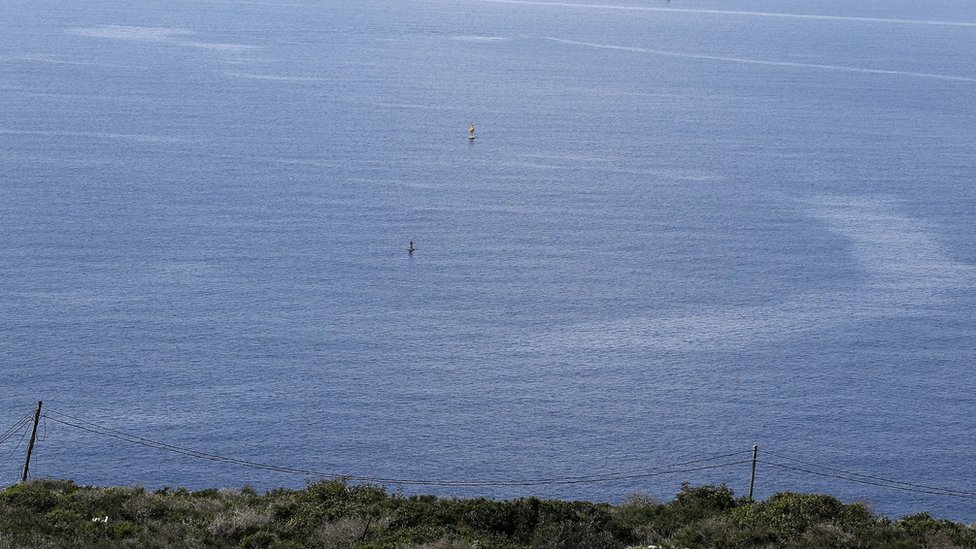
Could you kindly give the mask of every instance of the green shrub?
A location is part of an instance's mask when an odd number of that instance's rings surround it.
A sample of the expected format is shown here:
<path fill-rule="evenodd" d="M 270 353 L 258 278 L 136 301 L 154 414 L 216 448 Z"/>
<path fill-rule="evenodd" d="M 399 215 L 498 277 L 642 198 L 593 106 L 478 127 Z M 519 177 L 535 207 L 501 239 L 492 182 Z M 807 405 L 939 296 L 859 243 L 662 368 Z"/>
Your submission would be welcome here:
<path fill-rule="evenodd" d="M 84 516 L 89 517 L 109 516 L 113 519 L 133 520 L 137 518 L 127 509 L 127 503 L 135 497 L 144 495 L 145 491 L 140 487 L 109 487 L 100 489 L 86 489 L 74 491 L 71 503 L 72 507 Z"/>
<path fill-rule="evenodd" d="M 72 531 L 78 528 L 83 522 L 83 517 L 75 511 L 61 508 L 57 508 L 50 511 L 44 515 L 44 521 L 49 529 L 64 531 Z"/>
<path fill-rule="evenodd" d="M 810 494 L 780 493 L 772 496 L 767 501 L 740 507 L 733 512 L 733 516 L 744 526 L 765 529 L 780 533 L 803 532 L 813 524 L 826 523 L 844 523 L 854 526 L 873 525 L 877 519 L 867 508 L 860 504 L 845 505 L 831 496 Z"/>
<path fill-rule="evenodd" d="M 137 537 L 141 530 L 139 526 L 131 522 L 125 521 L 118 521 L 116 522 L 111 522 L 109 532 L 110 537 L 117 540 Z"/>
<path fill-rule="evenodd" d="M 460 523 L 472 531 L 484 536 L 506 538 L 519 543 L 528 543 L 532 538 L 533 533 L 538 525 L 541 505 L 540 500 L 533 498 L 504 501 L 492 501 L 481 498 L 465 502 L 462 516 L 458 517 Z"/>
<path fill-rule="evenodd" d="M 632 515 L 642 514 L 648 521 L 641 524 L 627 524 L 632 535 L 638 535 L 644 538 L 636 541 L 656 542 L 669 539 L 688 525 L 697 523 L 709 518 L 726 513 L 737 506 L 733 491 L 725 485 L 706 485 L 693 487 L 684 482 L 679 492 L 673 501 L 665 505 L 656 507 L 646 502 L 632 511 Z M 631 516 L 632 521 L 638 516 Z"/>
<path fill-rule="evenodd" d="M 885 536 L 879 536 L 880 521 L 862 504 L 846 505 L 832 497 L 824 495 L 781 493 L 771 497 L 766 501 L 736 507 L 723 516 L 716 516 L 705 522 L 685 526 L 674 537 L 675 543 L 693 547 L 771 547 L 784 548 L 821 547 L 826 548 L 869 547 Z"/>
<path fill-rule="evenodd" d="M 51 510 L 63 500 L 79 489 L 72 481 L 52 480 L 36 480 L 13 485 L 0 492 L 0 501 L 15 507 L 20 507 L 38 513 L 45 513 Z"/>
<path fill-rule="evenodd" d="M 620 541 L 609 531 L 600 527 L 596 523 L 584 520 L 548 520 L 541 523 L 534 533 L 531 545 L 532 549 L 622 549 L 625 545 Z"/>
<path fill-rule="evenodd" d="M 895 523 L 895 528 L 905 534 L 910 538 L 918 541 L 925 547 L 939 548 L 948 547 L 976 548 L 976 530 L 951 521 L 935 519 L 928 513 L 921 513 L 904 517 Z"/>
<path fill-rule="evenodd" d="M 254 490 L 163 490 L 148 492 L 142 488 L 80 488 L 70 481 L 42 481 L 12 486 L 0 491 L 0 549 L 45 548 L 100 549 L 240 549 L 244 548 L 307 549 L 616 549 L 631 547 L 770 549 L 843 548 L 925 549 L 976 548 L 976 531 L 971 527 L 922 514 L 907 516 L 896 522 L 876 516 L 861 504 L 844 504 L 830 496 L 783 493 L 753 504 L 735 500 L 728 486 L 683 486 L 672 502 L 662 504 L 638 495 L 619 505 L 526 498 L 506 501 L 390 495 L 381 487 L 349 484 L 340 480 L 311 483 L 301 490 L 277 490 L 261 495 Z"/>
<path fill-rule="evenodd" d="M 687 483 L 683 483 L 679 492 L 669 507 L 692 518 L 696 517 L 701 518 L 728 511 L 736 506 L 733 491 L 724 484 L 718 486 L 708 485 L 693 487 Z"/>
<path fill-rule="evenodd" d="M 260 532 L 255 532 L 243 538 L 238 546 L 243 549 L 267 549 L 277 547 L 279 540 L 273 533 L 265 531 L 258 531 Z"/>
<path fill-rule="evenodd" d="M 647 496 L 639 495 L 633 495 L 612 510 L 613 516 L 618 525 L 629 533 L 627 537 L 627 542 L 633 544 L 651 544 L 661 541 L 661 537 L 655 530 L 653 526 L 658 517 L 665 509 L 664 505 Z"/>
<path fill-rule="evenodd" d="M 293 493 L 274 492 L 264 498 L 269 501 L 269 512 L 273 522 L 288 537 L 307 539 L 318 529 L 327 524 L 345 517 L 357 517 L 370 520 L 378 518 L 384 511 L 382 505 L 388 496 L 383 488 L 370 485 L 350 485 L 342 479 L 309 483 L 304 490 Z"/>

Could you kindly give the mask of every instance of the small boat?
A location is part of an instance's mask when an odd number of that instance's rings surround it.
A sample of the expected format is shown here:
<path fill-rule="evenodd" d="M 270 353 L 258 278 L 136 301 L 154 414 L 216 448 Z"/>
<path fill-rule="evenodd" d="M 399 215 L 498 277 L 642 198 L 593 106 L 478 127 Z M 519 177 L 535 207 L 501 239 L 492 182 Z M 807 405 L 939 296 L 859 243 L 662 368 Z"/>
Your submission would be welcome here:
<path fill-rule="evenodd" d="M 475 138 L 475 124 L 472 122 L 469 127 L 469 135 L 468 137 L 469 141 L 473 141 Z"/>
<path fill-rule="evenodd" d="M 410 241 L 407 249 L 408 253 L 411 254 L 415 251 L 415 249 L 413 241 Z"/>

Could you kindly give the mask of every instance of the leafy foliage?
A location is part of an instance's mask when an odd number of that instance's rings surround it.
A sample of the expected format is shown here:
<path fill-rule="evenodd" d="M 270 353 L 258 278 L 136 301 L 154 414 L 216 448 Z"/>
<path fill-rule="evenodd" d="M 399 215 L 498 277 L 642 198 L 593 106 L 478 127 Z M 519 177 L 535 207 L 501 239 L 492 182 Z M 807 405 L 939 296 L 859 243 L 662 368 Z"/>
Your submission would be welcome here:
<path fill-rule="evenodd" d="M 65 480 L 41 480 L 11 486 L 0 492 L 0 549 L 41 548 L 271 548 L 298 549 L 623 549 L 628 547 L 695 548 L 796 548 L 807 547 L 923 549 L 976 548 L 976 529 L 921 513 L 893 521 L 876 515 L 861 504 L 844 504 L 831 496 L 783 493 L 753 504 L 737 499 L 727 486 L 683 486 L 673 501 L 662 503 L 637 495 L 618 505 L 525 498 L 505 501 L 390 495 L 383 487 L 351 484 L 340 479 L 309 483 L 303 490 L 275 490 L 261 495 L 248 486 L 241 490 L 209 490 L 164 489 L 152 492 L 140 487 L 83 488 Z"/>

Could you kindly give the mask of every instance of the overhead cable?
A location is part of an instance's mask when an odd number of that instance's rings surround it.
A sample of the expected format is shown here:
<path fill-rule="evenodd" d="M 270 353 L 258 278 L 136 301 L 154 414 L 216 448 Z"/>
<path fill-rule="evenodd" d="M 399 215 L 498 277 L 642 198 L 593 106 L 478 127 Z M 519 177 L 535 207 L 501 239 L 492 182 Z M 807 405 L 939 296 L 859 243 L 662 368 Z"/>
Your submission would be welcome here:
<path fill-rule="evenodd" d="M 26 415 L 0 436 L 0 444 L 1 444 L 11 437 L 15 435 L 24 425 L 30 422 L 31 415 L 30 413 Z"/>
<path fill-rule="evenodd" d="M 942 496 L 948 496 L 972 499 L 976 499 L 976 494 L 938 489 L 929 489 L 917 488 L 884 482 L 878 482 L 850 476 L 822 472 L 804 468 L 791 466 L 762 459 L 759 463 L 791 471 L 804 473 L 851 482 L 896 490 Z"/>
<path fill-rule="evenodd" d="M 30 420 L 29 417 L 26 421 L 22 420 L 17 426 L 22 428 L 21 436 L 14 448 L 0 461 L 0 467 L 4 466 L 17 451 L 20 448 L 30 429 Z"/>
<path fill-rule="evenodd" d="M 950 488 L 914 483 L 880 477 L 820 464 L 791 457 L 782 455 L 765 450 L 764 453 L 778 458 L 840 474 L 840 475 L 858 477 L 873 481 L 923 490 L 939 492 L 943 492 L 950 494 L 958 495 L 962 497 L 976 497 L 976 492 L 963 491 Z"/>
<path fill-rule="evenodd" d="M 692 472 L 740 465 L 751 462 L 747 459 L 717 463 L 707 463 L 747 454 L 743 451 L 712 456 L 665 465 L 642 471 L 622 472 L 610 472 L 592 475 L 512 480 L 466 480 L 410 479 L 338 474 L 302 468 L 289 467 L 257 462 L 224 456 L 158 441 L 106 427 L 62 413 L 49 410 L 44 416 L 57 423 L 94 434 L 105 436 L 148 447 L 171 452 L 198 459 L 281 473 L 330 478 L 342 478 L 352 481 L 381 484 L 453 487 L 493 487 L 516 486 L 564 485 L 611 482 L 647 478 L 655 476 Z"/>

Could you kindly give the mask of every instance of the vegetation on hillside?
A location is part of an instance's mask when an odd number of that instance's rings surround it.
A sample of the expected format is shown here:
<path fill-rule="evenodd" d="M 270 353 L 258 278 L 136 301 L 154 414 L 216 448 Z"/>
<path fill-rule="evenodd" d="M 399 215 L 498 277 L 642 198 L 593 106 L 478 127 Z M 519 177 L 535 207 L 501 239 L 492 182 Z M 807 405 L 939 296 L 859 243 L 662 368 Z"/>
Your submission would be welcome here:
<path fill-rule="evenodd" d="M 664 504 L 639 496 L 617 505 L 529 498 L 503 501 L 394 495 L 377 486 L 349 484 L 340 480 L 315 482 L 300 490 L 275 490 L 261 495 L 252 489 L 191 491 L 184 489 L 151 491 L 140 487 L 85 488 L 65 480 L 41 480 L 11 486 L 0 492 L 0 549 L 27 548 L 141 548 L 446 549 L 623 549 L 628 547 L 695 548 L 976 548 L 976 528 L 917 514 L 895 521 L 874 514 L 862 504 L 844 504 L 829 496 L 782 493 L 755 504 L 736 499 L 726 486 L 684 486 L 673 501 Z"/>

